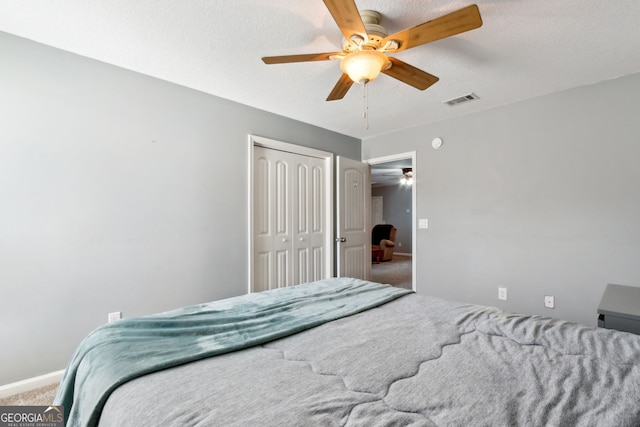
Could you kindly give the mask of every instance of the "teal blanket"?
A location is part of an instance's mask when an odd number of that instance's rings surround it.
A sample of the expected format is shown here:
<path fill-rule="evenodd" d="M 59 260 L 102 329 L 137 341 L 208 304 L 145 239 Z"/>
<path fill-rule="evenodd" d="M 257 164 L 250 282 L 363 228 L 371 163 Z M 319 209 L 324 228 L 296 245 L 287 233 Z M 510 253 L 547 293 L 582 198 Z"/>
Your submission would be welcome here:
<path fill-rule="evenodd" d="M 378 306 L 411 292 L 405 289 L 349 278 L 335 278 L 264 292 L 250 294 L 210 303 L 197 305 L 145 317 L 124 319 L 100 327 L 87 336 L 77 349 L 66 370 L 55 400 L 55 405 L 64 405 L 67 426 L 89 426 L 97 424 L 102 408 L 111 392 L 120 385 L 142 375 L 212 356 L 245 348 L 280 338 L 347 316 Z"/>

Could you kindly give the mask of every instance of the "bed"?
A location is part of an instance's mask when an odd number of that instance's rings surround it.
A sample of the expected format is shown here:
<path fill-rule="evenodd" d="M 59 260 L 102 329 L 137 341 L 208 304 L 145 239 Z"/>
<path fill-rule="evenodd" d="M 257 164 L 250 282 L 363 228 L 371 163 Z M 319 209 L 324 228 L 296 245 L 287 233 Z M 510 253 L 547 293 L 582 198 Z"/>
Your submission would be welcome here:
<path fill-rule="evenodd" d="M 468 426 L 640 426 L 640 336 L 580 325 L 549 318 L 506 313 L 496 308 L 448 301 L 381 284 L 344 278 L 331 279 L 199 305 L 136 319 L 126 319 L 101 327 L 85 339 L 68 365 L 55 404 L 64 405 L 67 425 L 131 426 Z"/>

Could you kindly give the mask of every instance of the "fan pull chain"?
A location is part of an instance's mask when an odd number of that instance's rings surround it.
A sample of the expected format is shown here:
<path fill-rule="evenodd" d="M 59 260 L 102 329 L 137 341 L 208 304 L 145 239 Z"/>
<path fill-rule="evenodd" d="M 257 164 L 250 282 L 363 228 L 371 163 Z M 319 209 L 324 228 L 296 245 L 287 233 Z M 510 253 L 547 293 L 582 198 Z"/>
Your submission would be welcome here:
<path fill-rule="evenodd" d="M 367 131 L 369 128 L 368 105 L 368 84 L 365 82 L 363 85 L 363 118 L 365 121 Z"/>

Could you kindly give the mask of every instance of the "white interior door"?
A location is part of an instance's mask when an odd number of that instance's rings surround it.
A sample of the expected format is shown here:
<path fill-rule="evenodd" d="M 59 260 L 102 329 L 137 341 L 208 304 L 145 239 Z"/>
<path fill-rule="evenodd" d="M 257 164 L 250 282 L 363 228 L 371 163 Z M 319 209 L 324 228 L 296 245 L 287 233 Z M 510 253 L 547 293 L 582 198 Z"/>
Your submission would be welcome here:
<path fill-rule="evenodd" d="M 326 160 L 257 146 L 254 149 L 253 180 L 253 223 L 254 236 L 253 241 L 253 291 L 260 291 L 293 285 L 325 278 L 330 254 L 327 245 L 327 224 L 325 203 L 327 191 Z"/>
<path fill-rule="evenodd" d="M 378 224 L 383 224 L 383 196 L 371 196 L 371 219 L 372 217 L 371 228 Z"/>
<path fill-rule="evenodd" d="M 337 272 L 339 277 L 351 277 L 369 280 L 371 275 L 371 236 L 370 213 L 371 192 L 370 175 L 370 165 L 365 163 L 338 156 L 337 161 L 337 235 L 336 239 L 337 251 Z"/>

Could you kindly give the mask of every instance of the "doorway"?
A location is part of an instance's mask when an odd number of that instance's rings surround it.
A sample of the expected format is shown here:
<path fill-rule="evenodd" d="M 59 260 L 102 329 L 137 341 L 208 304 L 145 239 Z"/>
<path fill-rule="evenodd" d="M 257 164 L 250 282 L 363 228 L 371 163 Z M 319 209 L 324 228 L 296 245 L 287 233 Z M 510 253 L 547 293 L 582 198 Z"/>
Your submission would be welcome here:
<path fill-rule="evenodd" d="M 392 225 L 395 229 L 395 238 L 393 250 L 393 255 L 389 258 L 387 249 L 386 260 L 372 263 L 372 281 L 391 284 L 416 290 L 416 264 L 413 260 L 416 256 L 416 235 L 415 231 L 416 217 L 415 211 L 416 199 L 416 187 L 417 182 L 415 162 L 416 152 L 409 152 L 388 156 L 364 160 L 371 165 L 371 177 L 372 197 L 378 198 L 374 203 L 382 207 L 382 224 Z M 372 210 L 372 227 L 376 225 L 373 220 L 374 215 Z M 407 177 L 413 178 L 408 182 Z"/>

